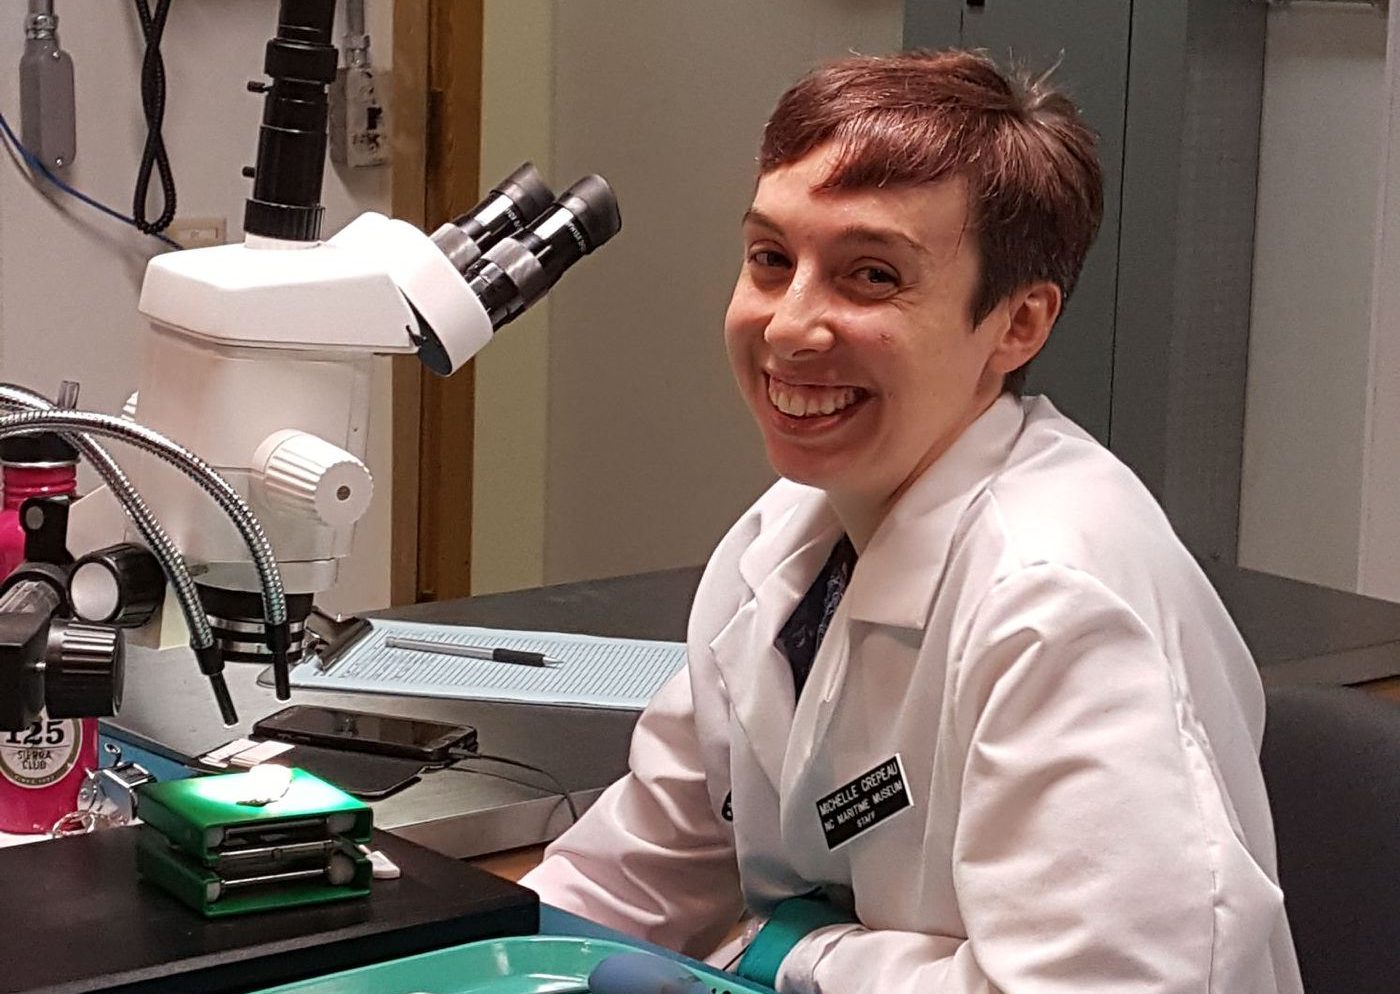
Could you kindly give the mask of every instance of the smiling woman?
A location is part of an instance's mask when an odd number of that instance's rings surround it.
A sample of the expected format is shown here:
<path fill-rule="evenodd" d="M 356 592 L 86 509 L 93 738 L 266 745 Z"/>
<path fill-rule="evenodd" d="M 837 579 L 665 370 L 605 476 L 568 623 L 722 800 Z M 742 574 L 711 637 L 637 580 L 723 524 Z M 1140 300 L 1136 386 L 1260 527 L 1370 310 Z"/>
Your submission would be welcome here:
<path fill-rule="evenodd" d="M 863 547 L 888 508 L 1001 393 L 1006 374 L 1023 366 L 1042 346 L 1059 309 L 1060 289 L 1043 279 L 998 305 L 978 323 L 971 317 L 980 268 L 973 240 L 963 236 L 968 226 L 968 183 L 960 177 L 883 189 L 832 189 L 824 185 L 840 162 L 839 148 L 830 143 L 763 175 L 745 223 L 746 258 L 725 319 L 726 339 L 736 378 L 761 431 L 770 462 L 781 476 L 826 490 L 858 549 Z"/>
<path fill-rule="evenodd" d="M 873 189 L 935 183 L 961 176 L 969 181 L 965 230 L 973 232 L 979 272 L 970 312 L 977 324 L 1012 290 L 1043 278 L 1070 295 L 1103 216 L 1102 171 L 1095 152 L 1097 140 L 1066 97 L 1047 84 L 1046 76 L 1004 76 L 987 60 L 962 59 L 946 73 L 922 72 L 928 60 L 915 54 L 877 59 L 853 60 L 831 71 L 810 75 L 785 94 L 765 129 L 759 162 L 761 177 L 812 155 L 823 145 L 830 145 L 828 170 L 817 188 L 823 191 Z M 1010 376 L 1007 388 L 1019 394 L 1025 375 L 1023 367 Z M 934 122 L 923 111 L 936 105 L 942 113 Z"/>
<path fill-rule="evenodd" d="M 981 55 L 954 52 L 845 60 L 812 73 L 783 96 L 766 131 L 757 187 L 743 223 L 744 259 L 724 323 L 731 366 L 780 479 L 728 532 L 711 559 L 691 609 L 686 668 L 656 696 L 636 726 L 629 775 L 608 790 L 525 880 L 550 903 L 657 942 L 703 953 L 746 906 L 762 925 L 737 970 L 786 994 L 1023 991 L 1297 994 L 1302 990 L 1275 873 L 1271 822 L 1256 751 L 1264 723 L 1259 675 L 1229 616 L 1147 490 L 1117 459 L 1042 397 L 1020 397 L 1016 374 L 1039 352 L 1075 282 L 1102 209 L 1093 137 L 1070 104 L 1040 81 L 1016 86 Z"/>
<path fill-rule="evenodd" d="M 1101 172 L 1094 151 L 1095 138 L 1067 100 L 1039 79 L 1008 80 L 984 60 L 962 57 L 937 67 L 920 55 L 852 61 L 801 81 L 784 96 L 764 132 L 758 189 L 744 222 L 745 262 L 726 317 L 726 341 L 738 382 L 763 434 L 769 461 L 783 477 L 825 489 L 860 549 L 891 505 L 1004 390 L 1019 394 L 1030 362 L 1043 345 L 1074 284 L 1102 216 Z M 923 109 L 937 106 L 942 113 L 934 120 Z"/>

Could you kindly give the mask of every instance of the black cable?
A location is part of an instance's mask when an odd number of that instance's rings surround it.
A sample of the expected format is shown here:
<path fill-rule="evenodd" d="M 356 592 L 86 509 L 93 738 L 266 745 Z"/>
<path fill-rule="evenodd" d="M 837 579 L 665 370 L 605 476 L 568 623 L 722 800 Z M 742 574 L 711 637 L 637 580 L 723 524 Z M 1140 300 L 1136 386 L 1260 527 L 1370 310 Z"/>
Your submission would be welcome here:
<path fill-rule="evenodd" d="M 452 755 L 455 762 L 459 763 L 471 760 L 480 760 L 499 763 L 523 769 L 543 776 L 551 785 L 553 792 L 564 799 L 570 812 L 572 822 L 578 822 L 580 815 L 573 798 L 557 778 L 544 769 L 516 760 L 505 757 L 475 752 L 454 752 Z M 501 774 L 454 765 L 445 767 L 449 771 L 489 776 L 536 789 L 544 789 L 537 785 L 521 779 L 505 776 Z"/>
<path fill-rule="evenodd" d="M 134 0 L 146 46 L 141 71 L 141 97 L 147 128 L 147 134 L 137 177 L 132 211 L 136 226 L 147 234 L 156 234 L 167 229 L 175 217 L 176 201 L 175 181 L 161 133 L 166 97 L 166 76 L 160 46 L 172 0 L 157 0 L 154 12 L 149 9 L 147 0 Z M 153 169 L 159 172 L 164 208 L 155 222 L 147 221 L 147 196 Z"/>

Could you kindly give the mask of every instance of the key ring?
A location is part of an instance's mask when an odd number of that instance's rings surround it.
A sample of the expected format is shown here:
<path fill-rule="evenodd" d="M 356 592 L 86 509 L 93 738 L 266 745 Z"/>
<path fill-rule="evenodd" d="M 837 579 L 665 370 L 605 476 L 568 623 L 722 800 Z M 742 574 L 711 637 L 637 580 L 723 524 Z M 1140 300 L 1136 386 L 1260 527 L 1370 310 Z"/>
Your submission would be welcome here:
<path fill-rule="evenodd" d="M 112 765 L 87 772 L 80 787 L 75 810 L 59 818 L 50 831 L 50 835 L 56 838 L 90 833 L 100 827 L 105 828 L 128 824 L 135 819 L 136 791 L 140 786 L 153 780 L 152 776 L 138 764 L 123 761 L 120 747 L 113 743 L 107 743 L 104 750 L 112 759 Z"/>
<path fill-rule="evenodd" d="M 51 837 L 58 838 L 89 833 L 95 829 L 97 820 L 94 808 L 99 799 L 98 770 L 90 770 L 86 772 L 78 793 L 75 810 L 67 813 L 60 817 L 51 828 L 49 833 Z"/>
<path fill-rule="evenodd" d="M 92 833 L 96 827 L 97 817 L 91 810 L 72 811 L 59 818 L 50 831 L 50 836 L 55 839 Z"/>

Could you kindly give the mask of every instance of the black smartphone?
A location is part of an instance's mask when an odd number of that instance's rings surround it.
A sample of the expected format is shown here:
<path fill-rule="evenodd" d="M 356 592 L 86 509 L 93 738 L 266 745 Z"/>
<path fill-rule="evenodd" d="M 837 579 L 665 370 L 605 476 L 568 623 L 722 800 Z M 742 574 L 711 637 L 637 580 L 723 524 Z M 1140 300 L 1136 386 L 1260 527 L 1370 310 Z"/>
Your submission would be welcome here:
<path fill-rule="evenodd" d="M 292 705 L 260 720 L 253 727 L 254 734 L 262 737 L 339 749 L 405 757 L 434 763 L 451 761 L 451 752 L 460 750 L 471 751 L 476 748 L 477 732 L 472 727 L 380 714 L 316 706 Z"/>

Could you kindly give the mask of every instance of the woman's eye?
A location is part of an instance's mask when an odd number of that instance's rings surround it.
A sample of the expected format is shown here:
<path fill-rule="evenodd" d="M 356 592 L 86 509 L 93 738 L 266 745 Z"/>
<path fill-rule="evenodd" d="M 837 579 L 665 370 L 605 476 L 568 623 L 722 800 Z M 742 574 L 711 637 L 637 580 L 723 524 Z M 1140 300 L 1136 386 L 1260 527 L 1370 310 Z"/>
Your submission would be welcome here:
<path fill-rule="evenodd" d="M 749 259 L 752 264 L 761 268 L 780 268 L 787 265 L 787 259 L 779 252 L 769 249 L 758 249 L 750 252 Z"/>
<path fill-rule="evenodd" d="M 859 280 L 870 285 L 884 287 L 898 285 L 898 277 L 892 272 L 884 268 L 873 266 L 865 266 L 856 270 L 854 274 Z"/>

